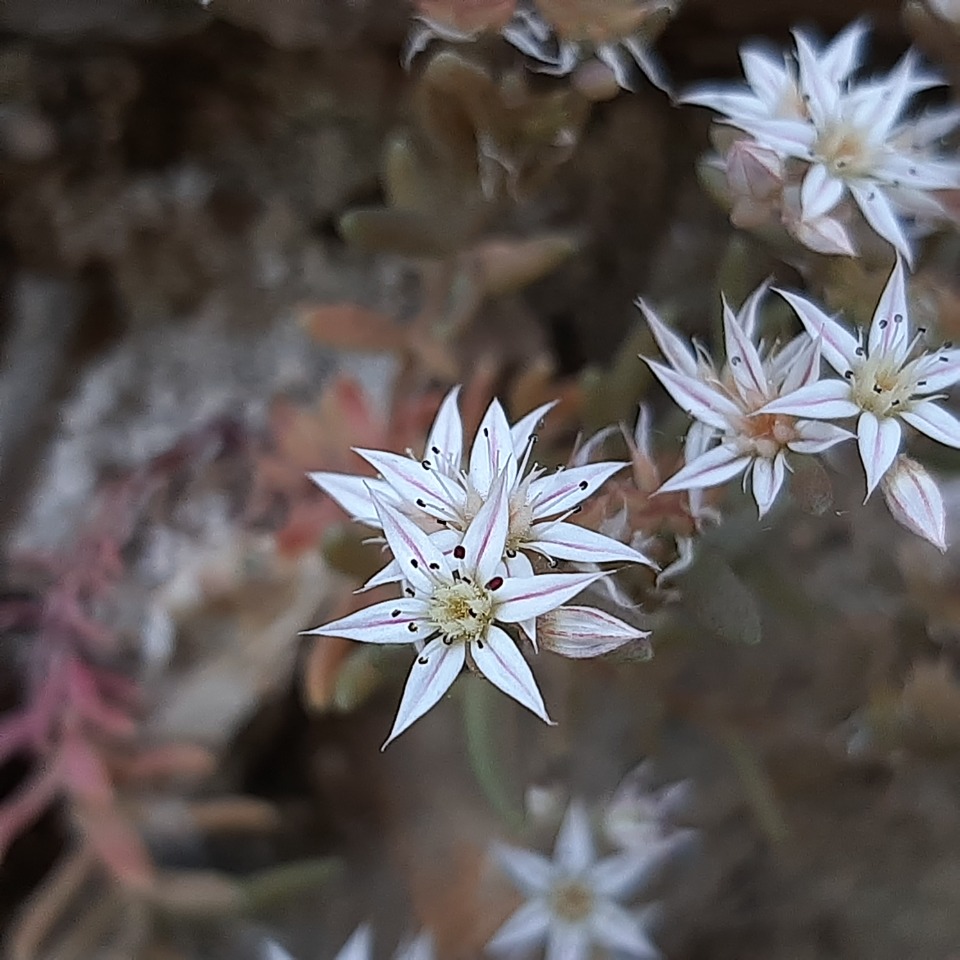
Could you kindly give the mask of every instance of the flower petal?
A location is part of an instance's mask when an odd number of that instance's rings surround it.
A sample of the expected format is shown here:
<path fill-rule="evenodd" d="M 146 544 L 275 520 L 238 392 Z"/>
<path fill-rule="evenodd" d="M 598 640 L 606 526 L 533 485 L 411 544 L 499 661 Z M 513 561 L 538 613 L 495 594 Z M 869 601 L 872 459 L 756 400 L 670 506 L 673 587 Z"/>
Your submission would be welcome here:
<path fill-rule="evenodd" d="M 453 473 L 459 472 L 463 455 L 463 428 L 458 403 L 461 388 L 459 384 L 448 392 L 441 404 L 427 438 L 424 456 L 437 458 L 440 463 Z"/>
<path fill-rule="evenodd" d="M 552 558 L 573 561 L 599 563 L 620 561 L 642 563 L 653 567 L 652 562 L 638 551 L 607 536 L 572 523 L 560 521 L 534 525 L 530 532 L 531 539 L 523 544 L 524 548 L 535 551 Z"/>
<path fill-rule="evenodd" d="M 690 345 L 679 336 L 666 324 L 659 317 L 647 304 L 642 298 L 637 298 L 634 303 L 642 312 L 658 346 L 661 352 L 672 368 L 678 372 L 693 377 L 697 376 L 698 368 L 696 356 Z"/>
<path fill-rule="evenodd" d="M 791 358 L 783 373 L 783 379 L 780 391 L 781 396 L 786 395 L 802 387 L 818 382 L 821 364 L 820 340 L 811 338 L 805 334 L 801 334 L 784 349 L 790 349 L 797 340 L 801 341 L 800 347 L 796 351 Z"/>
<path fill-rule="evenodd" d="M 868 338 L 868 352 L 872 359 L 881 354 L 892 357 L 899 363 L 903 361 L 909 343 L 908 318 L 905 282 L 902 259 L 898 256 L 894 267 L 882 293 L 873 317 Z"/>
<path fill-rule="evenodd" d="M 660 487 L 658 492 L 667 492 L 690 489 L 700 489 L 721 484 L 742 472 L 749 464 L 752 458 L 740 454 L 728 446 L 722 444 L 711 449 L 683 467 Z"/>
<path fill-rule="evenodd" d="M 940 392 L 956 384 L 960 379 L 960 349 L 946 349 L 920 358 L 915 369 L 915 373 L 919 381 L 916 388 L 915 393 L 921 396 Z"/>
<path fill-rule="evenodd" d="M 913 252 L 909 241 L 905 235 L 902 226 L 887 197 L 879 185 L 868 181 L 848 181 L 849 189 L 866 221 L 878 235 L 889 242 L 904 257 L 909 267 L 913 267 Z"/>
<path fill-rule="evenodd" d="M 869 411 L 864 411 L 860 416 L 857 427 L 858 445 L 866 476 L 867 488 L 866 496 L 869 497 L 893 462 L 900 448 L 902 436 L 902 429 L 897 418 L 879 418 Z"/>
<path fill-rule="evenodd" d="M 826 379 L 804 386 L 767 404 L 756 412 L 760 415 L 777 413 L 812 419 L 835 419 L 856 416 L 860 411 L 860 407 L 852 401 L 850 385 L 846 380 Z"/>
<path fill-rule="evenodd" d="M 361 924 L 347 941 L 336 956 L 335 960 L 368 960 L 371 956 L 373 945 L 372 931 L 368 924 Z"/>
<path fill-rule="evenodd" d="M 662 861 L 660 856 L 651 856 L 649 849 L 638 848 L 629 852 L 607 857 L 593 866 L 589 874 L 589 883 L 595 894 L 603 898 L 622 900 L 633 894 L 653 873 Z"/>
<path fill-rule="evenodd" d="M 403 576 L 417 591 L 430 591 L 438 575 L 450 578 L 452 574 L 450 565 L 443 553 L 424 531 L 402 513 L 374 495 L 373 499 L 384 534 L 393 553 L 403 572 Z"/>
<path fill-rule="evenodd" d="M 386 483 L 374 478 L 328 472 L 318 471 L 307 473 L 308 478 L 325 493 L 338 503 L 352 519 L 370 526 L 379 526 L 376 513 L 370 494 L 371 489 L 376 490 L 383 499 L 399 503 L 399 499 Z"/>
<path fill-rule="evenodd" d="M 458 515 L 456 508 L 462 500 L 463 494 L 460 485 L 439 471 L 436 461 L 427 458 L 421 461 L 385 451 L 354 448 L 356 452 L 375 467 L 392 490 L 388 498 L 380 496 L 381 502 L 406 502 L 412 504 L 431 515 L 443 519 L 455 519 Z"/>
<path fill-rule="evenodd" d="M 465 531 L 459 548 L 455 548 L 454 557 L 458 558 L 466 568 L 474 572 L 476 580 L 482 584 L 491 579 L 502 559 L 509 526 L 509 489 L 507 485 L 507 473 L 505 469 L 499 474 L 482 506 Z"/>
<path fill-rule="evenodd" d="M 627 955 L 638 960 L 659 960 L 661 953 L 644 931 L 639 919 L 618 905 L 609 900 L 601 900 L 596 904 L 590 919 L 592 933 L 598 943 L 614 951 L 621 951 Z"/>
<path fill-rule="evenodd" d="M 543 520 L 571 509 L 600 489 L 604 482 L 614 474 L 629 464 L 618 462 L 601 462 L 582 466 L 559 470 L 539 478 L 531 483 L 528 490 L 528 500 L 532 507 L 535 520 Z"/>
<path fill-rule="evenodd" d="M 567 657 L 577 659 L 597 657 L 620 647 L 633 640 L 646 638 L 650 632 L 641 630 L 600 609 L 586 606 L 565 605 L 543 615 L 538 621 L 538 637 L 543 648 Z"/>
<path fill-rule="evenodd" d="M 439 701 L 457 678 L 465 662 L 465 646 L 461 644 L 444 645 L 442 638 L 437 638 L 426 645 L 410 670 L 393 728 L 382 748 L 383 749 Z"/>
<path fill-rule="evenodd" d="M 485 640 L 471 644 L 471 655 L 476 666 L 485 677 L 502 691 L 535 714 L 546 723 L 552 724 L 531 670 L 511 636 L 493 624 L 488 630 Z"/>
<path fill-rule="evenodd" d="M 596 858 L 592 829 L 586 808 L 580 800 L 574 799 L 570 803 L 558 832 L 554 848 L 554 862 L 564 873 L 572 875 L 582 874 L 592 866 Z"/>
<path fill-rule="evenodd" d="M 854 434 L 847 430 L 833 424 L 815 421 L 798 421 L 794 426 L 801 439 L 791 441 L 787 445 L 790 450 L 802 454 L 818 454 L 840 442 L 853 438 Z"/>
<path fill-rule="evenodd" d="M 540 574 L 532 577 L 507 579 L 494 593 L 496 604 L 494 616 L 497 620 L 507 623 L 519 622 L 541 615 L 571 599 L 592 583 L 604 576 L 602 572 L 588 573 L 572 573 Z"/>
<path fill-rule="evenodd" d="M 535 434 L 544 418 L 559 401 L 555 400 L 541 405 L 516 422 L 510 429 L 513 445 L 514 454 L 518 461 L 522 459 L 528 444 Z"/>
<path fill-rule="evenodd" d="M 919 431 L 929 437 L 948 446 L 960 449 L 960 423 L 953 416 L 940 406 L 932 401 L 926 400 L 912 405 L 910 409 L 901 414 L 902 419 Z"/>
<path fill-rule="evenodd" d="M 761 360 L 755 346 L 746 335 L 733 311 L 724 297 L 723 302 L 723 325 L 727 363 L 739 390 L 744 399 L 759 396 L 767 396 L 768 384 Z"/>
<path fill-rule="evenodd" d="M 842 376 L 848 369 L 855 367 L 859 359 L 856 352 L 859 345 L 856 339 L 842 326 L 831 318 L 812 302 L 803 297 L 788 291 L 777 289 L 776 292 L 785 299 L 797 315 L 812 338 L 820 340 L 822 357 Z"/>
<path fill-rule="evenodd" d="M 533 900 L 523 904 L 499 929 L 486 946 L 486 950 L 495 953 L 528 949 L 544 939 L 550 926 L 551 914 L 542 900 Z"/>
<path fill-rule="evenodd" d="M 589 932 L 583 924 L 555 923 L 550 928 L 544 960 L 590 960 L 590 945 Z"/>
<path fill-rule="evenodd" d="M 651 360 L 645 361 L 677 404 L 694 418 L 721 430 L 729 429 L 730 423 L 741 415 L 739 408 L 731 400 L 697 377 L 680 374 L 663 365 Z"/>
<path fill-rule="evenodd" d="M 946 520 L 943 499 L 936 482 L 921 464 L 901 454 L 894 466 L 886 474 L 881 482 L 881 491 L 892 516 L 902 526 L 932 543 L 942 552 L 946 552 L 945 530 Z"/>
<path fill-rule="evenodd" d="M 553 866 L 550 860 L 539 854 L 525 849 L 497 843 L 492 852 L 496 863 L 510 878 L 519 890 L 529 897 L 548 892 L 551 886 L 553 877 Z"/>
<path fill-rule="evenodd" d="M 303 631 L 304 635 L 339 637 L 364 642 L 388 644 L 412 643 L 416 636 L 409 626 L 417 626 L 423 619 L 425 611 L 423 601 L 406 598 L 398 598 L 369 606 L 311 630 Z"/>
<path fill-rule="evenodd" d="M 516 474 L 517 462 L 513 452 L 513 441 L 509 424 L 502 406 L 497 398 L 493 398 L 478 428 L 470 454 L 469 473 L 470 481 L 476 491 L 485 497 L 496 478 L 504 469 L 508 470 L 508 483 L 512 484 Z"/>
<path fill-rule="evenodd" d="M 751 478 L 751 489 L 761 518 L 769 511 L 783 483 L 785 472 L 785 457 L 781 450 L 773 460 L 763 457 L 759 457 L 754 460 Z"/>
<path fill-rule="evenodd" d="M 395 955 L 394 960 L 435 960 L 435 949 L 433 939 L 429 932 L 422 932 L 408 944 L 401 947 Z"/>
<path fill-rule="evenodd" d="M 815 163 L 810 166 L 802 181 L 801 190 L 801 214 L 803 220 L 814 220 L 827 214 L 839 203 L 845 192 L 845 185 L 843 181 L 830 175 L 823 164 Z"/>
<path fill-rule="evenodd" d="M 793 31 L 799 72 L 799 85 L 803 93 L 805 103 L 815 124 L 821 128 L 837 114 L 840 100 L 840 85 L 822 66 L 816 47 L 802 31 Z"/>

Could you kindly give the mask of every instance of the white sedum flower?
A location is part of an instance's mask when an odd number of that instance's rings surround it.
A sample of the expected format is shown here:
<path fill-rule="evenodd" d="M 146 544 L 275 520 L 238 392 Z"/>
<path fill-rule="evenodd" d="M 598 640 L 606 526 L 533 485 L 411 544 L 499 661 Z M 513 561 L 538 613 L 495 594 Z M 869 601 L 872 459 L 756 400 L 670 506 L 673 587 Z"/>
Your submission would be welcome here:
<path fill-rule="evenodd" d="M 903 263 L 898 259 L 877 305 L 865 343 L 806 298 L 787 292 L 779 291 L 796 312 L 811 338 L 819 340 L 823 357 L 843 379 L 829 379 L 803 386 L 792 394 L 774 400 L 758 411 L 762 415 L 789 415 L 824 420 L 857 417 L 857 437 L 869 497 L 894 462 L 901 447 L 904 423 L 946 446 L 960 449 L 960 423 L 937 402 L 944 390 L 960 380 L 960 350 L 950 349 L 950 343 L 932 354 L 919 347 L 924 330 L 911 337 Z"/>
<path fill-rule="evenodd" d="M 512 28 L 504 33 L 505 38 L 538 63 L 537 71 L 555 76 L 564 76 L 572 73 L 582 64 L 594 58 L 610 69 L 618 87 L 629 91 L 635 88 L 634 75 L 637 66 L 653 85 L 664 91 L 668 91 L 668 82 L 644 35 L 644 30 L 651 18 L 673 16 L 679 4 L 677 0 L 536 0 L 535 4 L 519 6 Z"/>
<path fill-rule="evenodd" d="M 310 473 L 310 478 L 358 521 L 377 528 L 379 523 L 372 498 L 377 497 L 416 519 L 421 526 L 439 533 L 436 542 L 449 553 L 488 499 L 494 480 L 503 472 L 506 476 L 509 516 L 504 551 L 511 573 L 532 575 L 532 567 L 523 552 L 538 553 L 551 561 L 564 560 L 589 563 L 650 561 L 637 551 L 613 539 L 566 521 L 573 512 L 625 463 L 602 462 L 549 473 L 535 465 L 528 468 L 537 426 L 554 403 L 543 404 L 511 426 L 498 399 L 491 401 L 468 453 L 465 448 L 462 423 L 457 404 L 460 387 L 453 388 L 443 401 L 428 436 L 424 456 L 419 459 L 383 451 L 356 449 L 357 453 L 380 472 L 381 480 L 324 472 Z M 399 579 L 403 572 L 393 563 L 369 582 L 370 586 Z"/>
<path fill-rule="evenodd" d="M 646 359 L 647 364 L 679 406 L 695 418 L 693 442 L 688 444 L 686 465 L 660 487 L 660 491 L 695 490 L 719 485 L 742 473 L 749 484 L 761 517 L 770 509 L 786 477 L 788 453 L 816 454 L 852 436 L 847 430 L 790 415 L 765 414 L 772 400 L 790 398 L 799 388 L 815 384 L 819 377 L 820 359 L 819 344 L 802 335 L 779 349 L 760 350 L 753 342 L 757 311 L 765 286 L 749 297 L 738 317 L 724 300 L 723 319 L 727 364 L 719 371 L 704 351 L 689 347 L 642 302 L 638 302 L 669 365 Z M 720 440 L 717 445 L 709 445 L 710 438 Z"/>
<path fill-rule="evenodd" d="M 960 123 L 960 110 L 948 109 L 913 120 L 903 120 L 914 93 L 943 84 L 939 79 L 918 71 L 914 55 L 909 51 L 886 78 L 852 82 L 849 77 L 860 67 L 864 27 L 858 23 L 848 28 L 829 45 L 820 48 L 804 32 L 794 32 L 796 68 L 788 62 L 783 64 L 754 48 L 745 49 L 742 59 L 749 88 L 728 92 L 713 86 L 689 92 L 684 101 L 709 107 L 724 115 L 721 121 L 745 131 L 759 144 L 801 168 L 800 223 L 818 224 L 849 196 L 871 228 L 910 262 L 913 253 L 899 214 L 929 214 L 942 209 L 930 192 L 960 187 L 960 165 L 933 152 L 934 143 Z M 805 234 L 802 228 L 793 231 L 802 241 Z M 828 219 L 831 233 L 839 224 Z M 814 226 L 811 239 L 823 231 Z"/>
<path fill-rule="evenodd" d="M 373 960 L 373 937 L 371 929 L 368 924 L 361 924 L 336 955 L 335 960 Z M 434 960 L 435 952 L 432 937 L 427 933 L 422 933 L 413 940 L 400 946 L 394 956 L 394 960 Z M 267 941 L 264 960 L 294 960 L 289 953 L 273 941 Z"/>
<path fill-rule="evenodd" d="M 385 746 L 431 708 L 446 692 L 467 664 L 546 722 L 551 724 L 534 676 L 513 639 L 499 624 L 528 624 L 569 600 L 604 574 L 594 573 L 511 576 L 502 560 L 509 525 L 507 473 L 505 469 L 495 481 L 491 492 L 449 557 L 409 518 L 374 494 L 373 500 L 385 537 L 405 580 L 404 597 L 379 603 L 312 630 L 307 633 L 384 644 L 416 643 L 419 653 L 408 678 L 396 719 Z"/>
<path fill-rule="evenodd" d="M 650 871 L 651 863 L 647 856 L 633 851 L 597 860 L 588 814 L 582 804 L 574 800 L 570 805 L 559 830 L 552 860 L 528 850 L 505 846 L 496 847 L 494 854 L 499 864 L 528 899 L 494 936 L 487 946 L 488 951 L 497 953 L 527 948 L 546 941 L 546 960 L 589 960 L 594 944 L 623 956 L 654 959 L 660 955 L 638 918 L 620 904 L 641 884 Z"/>

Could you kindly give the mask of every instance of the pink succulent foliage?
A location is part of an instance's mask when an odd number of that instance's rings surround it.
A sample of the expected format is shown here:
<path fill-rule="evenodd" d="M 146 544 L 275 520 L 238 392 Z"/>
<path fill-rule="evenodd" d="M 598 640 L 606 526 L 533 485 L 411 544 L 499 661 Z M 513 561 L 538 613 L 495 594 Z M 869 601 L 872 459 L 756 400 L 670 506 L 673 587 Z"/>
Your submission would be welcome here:
<path fill-rule="evenodd" d="M 79 536 L 73 549 L 16 558 L 16 566 L 41 583 L 33 598 L 0 600 L 0 629 L 26 635 L 22 705 L 0 718 L 0 765 L 21 754 L 32 758 L 33 768 L 21 786 L 0 805 L 0 861 L 5 857 L 12 843 L 58 799 L 63 799 L 74 825 L 89 850 L 127 888 L 144 888 L 152 882 L 153 868 L 149 853 L 132 819 L 123 811 L 116 785 L 120 779 L 165 776 L 196 764 L 197 748 L 163 745 L 145 748 L 138 743 L 139 682 L 106 665 L 125 653 L 122 639 L 106 620 L 115 592 L 127 572 L 122 552 L 131 537 L 146 501 L 182 466 L 208 455 L 212 436 L 220 444 L 224 431 L 218 426 L 191 438 L 122 481 L 105 488 L 87 530 Z"/>

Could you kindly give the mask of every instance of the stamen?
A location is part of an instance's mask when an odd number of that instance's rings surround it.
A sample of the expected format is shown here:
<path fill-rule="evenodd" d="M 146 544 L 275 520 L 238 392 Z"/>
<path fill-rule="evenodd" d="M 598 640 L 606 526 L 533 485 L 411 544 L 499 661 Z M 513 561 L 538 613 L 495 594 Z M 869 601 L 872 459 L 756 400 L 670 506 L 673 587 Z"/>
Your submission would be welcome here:
<path fill-rule="evenodd" d="M 426 657 L 421 657 L 423 656 L 419 657 L 417 662 L 422 665 L 424 665 L 428 664 L 428 658 Z"/>
<path fill-rule="evenodd" d="M 582 480 L 578 485 L 580 490 L 586 490 L 588 487 L 588 483 L 586 480 Z"/>
<path fill-rule="evenodd" d="M 848 380 L 852 380 L 854 376 L 854 372 L 851 370 L 847 370 L 844 374 L 844 378 Z"/>
<path fill-rule="evenodd" d="M 409 597 L 415 597 L 415 591 L 410 587 L 405 587 L 404 590 L 404 594 Z"/>
<path fill-rule="evenodd" d="M 418 626 L 414 623 L 408 623 L 408 631 L 412 633 L 418 632 Z"/>
<path fill-rule="evenodd" d="M 433 570 L 438 570 L 440 569 L 440 565 L 436 562 L 433 562 L 429 563 L 429 568 Z"/>
<path fill-rule="evenodd" d="M 459 560 L 463 560 L 465 558 L 466 554 L 465 548 L 461 545 L 456 545 L 453 551 L 454 557 Z"/>
<path fill-rule="evenodd" d="M 422 467 L 426 470 L 430 470 L 432 465 L 430 461 L 428 460 L 423 460 L 422 463 Z"/>
<path fill-rule="evenodd" d="M 419 567 L 419 563 L 417 559 L 415 558 L 411 558 L 410 563 L 413 568 L 418 569 Z"/>
<path fill-rule="evenodd" d="M 397 608 L 392 611 L 391 614 L 392 617 L 399 617 L 402 613 L 401 609 Z"/>
<path fill-rule="evenodd" d="M 493 590 L 499 589 L 503 585 L 504 581 L 503 577 L 499 576 L 494 576 L 486 585 L 486 589 Z"/>
<path fill-rule="evenodd" d="M 436 446 L 432 446 L 431 451 L 434 455 L 438 456 L 441 454 L 441 450 Z"/>

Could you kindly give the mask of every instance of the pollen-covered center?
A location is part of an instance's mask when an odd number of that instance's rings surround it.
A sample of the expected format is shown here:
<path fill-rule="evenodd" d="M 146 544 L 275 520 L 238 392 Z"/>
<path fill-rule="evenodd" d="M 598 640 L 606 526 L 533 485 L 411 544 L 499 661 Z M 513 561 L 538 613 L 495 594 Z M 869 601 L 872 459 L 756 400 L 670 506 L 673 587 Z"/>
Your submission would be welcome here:
<path fill-rule="evenodd" d="M 451 583 L 437 586 L 429 603 L 428 618 L 443 635 L 446 640 L 452 643 L 463 643 L 483 641 L 493 620 L 493 597 L 489 589 L 476 583 L 464 580 L 458 580 Z"/>
<path fill-rule="evenodd" d="M 581 882 L 574 880 L 565 880 L 555 885 L 550 894 L 550 902 L 554 914 L 570 923 L 582 922 L 587 919 L 594 907 L 594 896 L 592 891 Z"/>
<path fill-rule="evenodd" d="M 738 441 L 742 454 L 772 459 L 789 443 L 797 439 L 799 435 L 796 429 L 796 417 L 779 414 L 762 414 L 744 418 L 738 434 Z"/>
<path fill-rule="evenodd" d="M 838 124 L 827 128 L 821 135 L 814 146 L 814 153 L 835 176 L 843 177 L 864 175 L 870 171 L 873 165 L 872 149 L 864 132 L 844 124 Z"/>
<path fill-rule="evenodd" d="M 874 358 L 868 358 L 854 371 L 849 374 L 847 378 L 851 384 L 852 400 L 863 410 L 871 412 L 880 417 L 897 416 L 906 408 L 918 385 L 909 365 L 901 369 L 896 361 L 888 356 L 881 355 Z"/>

